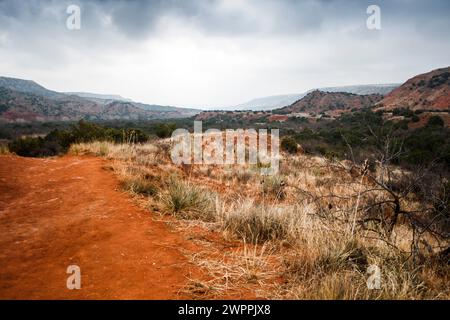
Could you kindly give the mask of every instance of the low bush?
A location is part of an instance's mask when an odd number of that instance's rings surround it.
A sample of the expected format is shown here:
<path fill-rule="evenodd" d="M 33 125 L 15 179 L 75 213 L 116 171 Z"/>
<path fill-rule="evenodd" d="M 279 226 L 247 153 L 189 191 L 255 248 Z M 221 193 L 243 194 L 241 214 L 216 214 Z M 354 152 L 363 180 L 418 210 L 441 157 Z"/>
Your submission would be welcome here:
<path fill-rule="evenodd" d="M 161 123 L 163 124 L 159 124 L 155 125 L 155 131 L 156 135 L 160 138 L 167 138 L 171 136 L 173 131 L 176 129 L 176 125 L 171 123 Z"/>
<path fill-rule="evenodd" d="M 442 127 L 444 126 L 444 122 L 440 116 L 435 115 L 430 117 L 427 123 L 427 126 L 432 127 Z"/>
<path fill-rule="evenodd" d="M 287 137 L 283 137 L 281 141 L 281 150 L 282 150 L 289 153 L 294 154 L 298 152 L 298 145 L 296 141 L 293 137 L 289 136 L 285 136 Z"/>
<path fill-rule="evenodd" d="M 14 140 L 8 144 L 8 147 L 11 152 L 15 153 L 20 156 L 29 157 L 40 157 L 53 156 L 58 154 L 64 151 L 64 149 L 58 142 L 53 140 L 40 137 L 28 137 L 20 139 Z"/>
<path fill-rule="evenodd" d="M 403 116 L 409 118 L 413 116 L 415 112 L 408 108 L 395 108 L 393 111 L 393 115 L 396 116 Z"/>

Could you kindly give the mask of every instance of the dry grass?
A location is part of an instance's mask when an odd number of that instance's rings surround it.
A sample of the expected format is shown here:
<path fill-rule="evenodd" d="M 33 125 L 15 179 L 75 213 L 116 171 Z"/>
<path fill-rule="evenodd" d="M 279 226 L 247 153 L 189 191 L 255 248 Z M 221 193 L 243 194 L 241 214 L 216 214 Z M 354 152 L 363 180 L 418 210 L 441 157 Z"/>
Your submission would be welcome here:
<path fill-rule="evenodd" d="M 190 279 L 183 291 L 192 293 L 199 298 L 209 299 L 216 298 L 223 298 L 231 295 L 239 297 L 239 294 L 250 294 L 256 298 L 263 298 L 267 297 L 266 291 L 269 289 L 273 290 L 277 287 L 276 278 L 280 271 L 278 267 L 277 261 L 273 261 L 273 251 L 264 246 L 258 246 L 248 245 L 244 243 L 242 249 L 238 251 L 226 252 L 211 258 L 211 253 L 203 252 L 188 255 L 191 262 L 198 265 L 208 272 L 209 280 Z"/>
<path fill-rule="evenodd" d="M 386 195 L 381 191 L 363 192 L 372 186 L 362 184 L 360 180 L 322 158 L 302 155 L 286 156 L 282 159 L 279 176 L 261 178 L 257 167 L 248 166 L 208 166 L 194 165 L 178 167 L 170 162 L 170 146 L 168 141 L 161 141 L 155 144 L 133 145 L 119 145 L 102 142 L 74 145 L 71 149 L 71 154 L 92 154 L 111 159 L 111 167 L 117 175 L 124 188 L 137 196 L 146 196 L 147 207 L 156 208 L 177 218 L 189 229 L 190 221 L 197 221 L 207 228 L 220 231 L 225 239 L 244 242 L 240 250 L 229 252 L 216 251 L 212 255 L 213 245 L 203 252 L 194 254 L 187 253 L 191 260 L 207 271 L 210 277 L 208 281 L 193 279 L 185 289 L 198 297 L 227 297 L 228 293 L 249 289 L 259 298 L 303 299 L 450 299 L 450 273 L 449 268 L 426 257 L 422 262 L 413 263 L 409 257 L 411 230 L 402 225 L 395 229 L 391 238 L 387 241 L 353 223 L 356 213 L 367 205 L 384 199 Z M 372 291 L 367 285 L 367 268 L 372 265 L 378 266 L 381 273 L 381 289 Z M 402 199 L 402 206 L 413 209 L 419 204 L 412 199 Z M 438 250 L 438 244 L 430 240 L 432 251 Z M 380 215 L 384 209 L 380 207 L 378 211 L 366 213 Z"/>
<path fill-rule="evenodd" d="M 222 216 L 222 229 L 226 232 L 246 241 L 250 243 L 264 243 L 268 241 L 281 240 L 290 240 L 295 238 L 296 218 L 291 208 L 264 204 L 255 204 L 251 201 L 246 201 L 237 203 L 226 211 Z"/>
<path fill-rule="evenodd" d="M 104 142 L 96 141 L 98 142 L 86 143 L 81 143 L 72 145 L 69 150 L 69 154 L 78 155 L 86 154 L 91 155 L 100 156 L 104 156 L 108 155 L 111 149 L 115 146 L 113 143 L 109 142 Z M 124 145 L 122 146 L 126 146 L 128 145 Z"/>
<path fill-rule="evenodd" d="M 158 188 L 155 184 L 154 182 L 150 181 L 144 177 L 140 175 L 136 176 L 132 176 L 126 177 L 122 180 L 122 188 L 133 193 L 140 194 L 148 196 L 154 196 L 158 194 Z"/>
<path fill-rule="evenodd" d="M 214 195 L 204 189 L 185 181 L 182 181 L 175 177 L 171 177 L 167 185 L 166 190 L 160 194 L 160 200 L 165 210 L 174 216 L 184 219 L 196 219 L 204 221 L 214 221 L 216 217 L 215 212 L 215 204 Z"/>
<path fill-rule="evenodd" d="M 0 143 L 0 155 L 9 155 L 10 153 L 9 149 L 7 144 L 4 144 Z"/>
<path fill-rule="evenodd" d="M 261 181 L 262 187 L 262 192 L 264 196 L 270 197 L 277 200 L 282 200 L 286 197 L 285 188 L 285 182 L 282 177 L 278 175 L 273 175 L 275 176 L 271 176 L 263 177 L 265 178 Z"/>

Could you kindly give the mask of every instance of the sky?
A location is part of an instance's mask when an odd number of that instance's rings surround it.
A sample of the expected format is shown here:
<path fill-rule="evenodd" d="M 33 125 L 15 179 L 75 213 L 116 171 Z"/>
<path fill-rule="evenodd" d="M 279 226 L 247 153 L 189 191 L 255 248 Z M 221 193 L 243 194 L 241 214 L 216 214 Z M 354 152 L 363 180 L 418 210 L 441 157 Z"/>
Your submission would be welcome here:
<path fill-rule="evenodd" d="M 0 75 L 33 80 L 50 89 L 58 91 L 79 91 L 121 95 L 139 102 L 186 107 L 213 108 L 233 106 L 255 98 L 283 94 L 301 93 L 313 88 L 332 86 L 385 83 L 401 83 L 418 74 L 450 65 L 450 0 L 391 0 L 387 1 L 341 0 L 183 0 L 128 1 L 96 0 L 85 1 L 37 0 L 0 0 Z M 367 13 L 368 5 L 377 5 L 380 10 L 380 29 L 368 29 L 367 20 L 374 12 Z M 66 12 L 69 5 L 77 5 L 80 9 L 80 29 L 67 28 L 67 20 L 73 23 L 73 11 Z"/>

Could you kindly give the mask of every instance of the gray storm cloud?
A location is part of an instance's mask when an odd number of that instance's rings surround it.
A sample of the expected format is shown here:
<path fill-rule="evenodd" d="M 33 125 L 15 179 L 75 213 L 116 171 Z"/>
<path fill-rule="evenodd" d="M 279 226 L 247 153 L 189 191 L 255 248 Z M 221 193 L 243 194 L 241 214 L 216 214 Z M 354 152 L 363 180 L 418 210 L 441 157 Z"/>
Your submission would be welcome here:
<path fill-rule="evenodd" d="M 212 0 L 102 1 L 0 0 L 0 66 L 3 75 L 34 79 L 53 89 L 73 91 L 83 90 L 122 94 L 145 102 L 197 106 L 222 106 L 238 103 L 254 97 L 303 91 L 318 86 L 386 82 L 400 82 L 413 75 L 430 69 L 449 65 L 450 47 L 448 36 L 450 29 L 450 1 L 442 0 L 421 1 L 417 0 L 367 1 L 345 0 L 300 1 L 290 0 Z M 366 28 L 366 9 L 369 4 L 379 4 L 382 14 L 382 30 L 372 32 Z M 66 7 L 71 4 L 80 5 L 82 30 L 72 31 L 66 29 Z"/>

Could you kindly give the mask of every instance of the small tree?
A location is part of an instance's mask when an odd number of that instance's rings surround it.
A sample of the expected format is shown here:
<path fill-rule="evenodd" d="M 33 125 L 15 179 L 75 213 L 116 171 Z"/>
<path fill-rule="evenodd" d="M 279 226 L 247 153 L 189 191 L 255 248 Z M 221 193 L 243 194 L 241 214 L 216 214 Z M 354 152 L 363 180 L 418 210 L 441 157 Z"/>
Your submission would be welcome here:
<path fill-rule="evenodd" d="M 444 126 L 444 122 L 442 118 L 439 116 L 437 115 L 433 115 L 435 116 L 431 116 L 428 121 L 427 126 L 443 127 Z"/>

